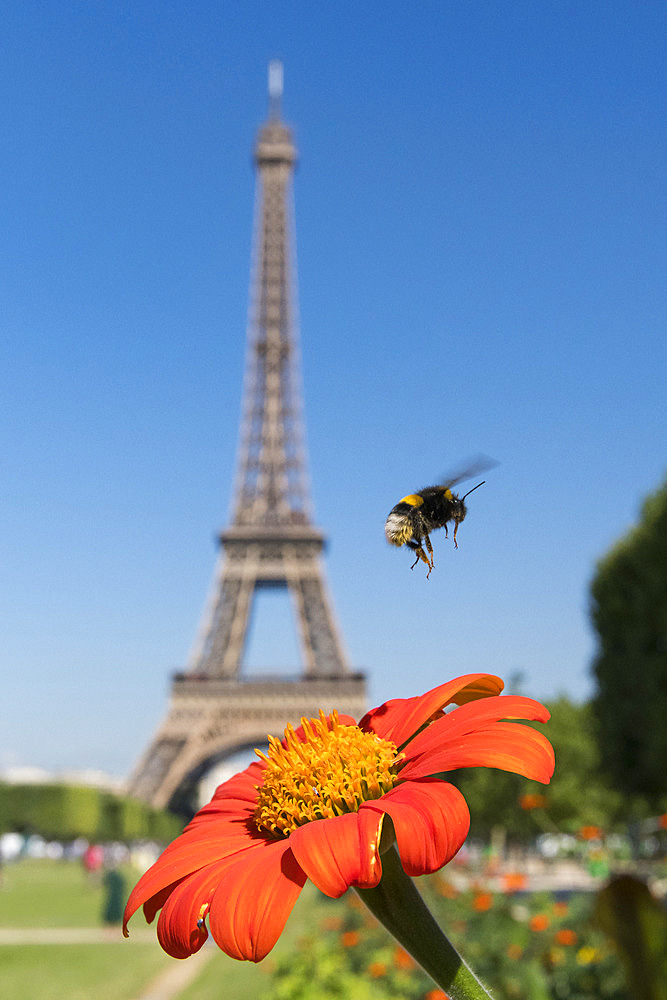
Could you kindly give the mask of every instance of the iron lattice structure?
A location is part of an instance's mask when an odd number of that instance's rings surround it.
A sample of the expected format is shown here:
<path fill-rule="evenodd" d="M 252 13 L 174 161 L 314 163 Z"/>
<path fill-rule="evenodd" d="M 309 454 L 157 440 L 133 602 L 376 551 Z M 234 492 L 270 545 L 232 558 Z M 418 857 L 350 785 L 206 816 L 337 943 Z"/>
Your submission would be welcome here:
<path fill-rule="evenodd" d="M 231 523 L 220 536 L 221 553 L 211 596 L 187 670 L 174 676 L 168 713 L 130 780 L 130 793 L 161 807 L 174 802 L 211 764 L 244 747 L 263 743 L 268 732 L 280 735 L 286 724 L 334 707 L 358 718 L 366 710 L 365 676 L 350 670 L 328 598 L 322 559 L 325 537 L 313 524 L 306 468 L 299 373 L 292 215 L 292 179 L 297 156 L 291 131 L 280 117 L 282 78 L 280 64 L 272 64 L 269 72 L 270 116 L 259 132 L 253 155 L 258 173 L 246 376 L 234 509 Z M 297 622 L 304 669 L 294 678 L 243 679 L 241 671 L 255 592 L 265 586 L 289 590 Z"/>

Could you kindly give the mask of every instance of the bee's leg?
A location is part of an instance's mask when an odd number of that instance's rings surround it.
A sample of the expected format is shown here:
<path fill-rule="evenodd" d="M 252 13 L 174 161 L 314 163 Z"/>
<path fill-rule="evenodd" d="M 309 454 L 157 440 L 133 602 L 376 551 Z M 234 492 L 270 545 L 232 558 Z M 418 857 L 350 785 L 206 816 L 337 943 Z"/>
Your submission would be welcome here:
<path fill-rule="evenodd" d="M 434 565 L 433 552 L 433 548 L 428 534 L 424 534 L 424 540 L 429 557 L 428 561 L 429 567 L 429 574 Z"/>
<path fill-rule="evenodd" d="M 421 560 L 427 565 L 428 569 L 427 578 L 430 573 L 432 567 L 430 562 L 426 554 L 421 546 L 416 550 L 416 555 L 417 557 L 411 567 L 412 570 L 417 564 Z"/>
<path fill-rule="evenodd" d="M 412 538 L 405 544 L 414 551 L 416 556 L 415 561 L 412 565 L 411 570 L 415 567 L 420 560 L 424 562 L 428 566 L 430 572 L 431 565 L 421 545 L 421 541 L 414 538 Z"/>
<path fill-rule="evenodd" d="M 411 566 L 411 571 L 416 566 L 420 558 L 419 554 L 421 547 L 420 543 L 416 539 L 412 538 L 405 543 L 407 547 L 408 547 L 417 553 L 415 561 Z"/>
<path fill-rule="evenodd" d="M 455 547 L 456 548 L 458 548 L 457 535 L 458 528 L 459 526 L 459 522 L 455 521 L 453 536 Z"/>

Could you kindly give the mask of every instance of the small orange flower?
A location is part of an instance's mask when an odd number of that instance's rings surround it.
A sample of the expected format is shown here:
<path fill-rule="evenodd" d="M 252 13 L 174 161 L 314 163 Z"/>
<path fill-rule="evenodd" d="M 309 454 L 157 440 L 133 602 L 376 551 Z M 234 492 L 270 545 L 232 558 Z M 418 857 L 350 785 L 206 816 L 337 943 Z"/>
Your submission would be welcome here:
<path fill-rule="evenodd" d="M 406 969 L 410 969 L 414 967 L 416 963 L 406 950 L 400 947 L 397 947 L 394 952 L 394 957 L 393 955 L 394 963 L 397 968 Z"/>
<path fill-rule="evenodd" d="M 341 942 L 345 948 L 354 947 L 359 943 L 360 937 L 359 933 L 353 930 L 344 932 L 341 936 Z"/>
<path fill-rule="evenodd" d="M 553 905 L 553 911 L 555 915 L 560 917 L 567 915 L 569 909 L 567 901 L 556 901 Z"/>
<path fill-rule="evenodd" d="M 445 898 L 450 899 L 458 898 L 459 890 L 450 882 L 447 879 L 440 877 L 437 882 L 437 889 L 439 894 Z"/>
<path fill-rule="evenodd" d="M 367 971 L 371 978 L 383 978 L 386 974 L 386 963 L 379 961 L 373 961 L 368 967 Z"/>
<path fill-rule="evenodd" d="M 448 996 L 441 990 L 437 989 L 434 989 L 427 992 L 424 996 L 424 1000 L 449 1000 Z"/>
<path fill-rule="evenodd" d="M 540 932 L 546 930 L 550 925 L 550 918 L 545 914 L 537 914 L 530 918 L 529 925 L 530 929 L 536 932 Z"/>
<path fill-rule="evenodd" d="M 525 811 L 531 811 L 538 808 L 546 808 L 548 802 L 547 798 L 542 794 L 534 793 L 521 795 L 519 801 L 521 809 Z"/>
<path fill-rule="evenodd" d="M 555 934 L 555 939 L 558 944 L 565 946 L 571 946 L 575 945 L 578 939 L 577 933 L 570 929 L 564 928 L 558 930 Z"/>
<path fill-rule="evenodd" d="M 603 837 L 603 832 L 600 827 L 592 825 L 587 825 L 580 828 L 578 832 L 579 837 L 586 841 L 599 840 Z"/>
<path fill-rule="evenodd" d="M 666 829 L 667 827 L 667 813 L 663 814 L 659 817 L 659 826 L 664 829 Z"/>
<path fill-rule="evenodd" d="M 515 960 L 520 959 L 523 954 L 523 949 L 518 944 L 512 943 L 507 947 L 507 954 L 510 959 Z"/>
<path fill-rule="evenodd" d="M 478 912 L 483 912 L 489 910 L 493 903 L 493 897 L 491 893 L 487 892 L 479 892 L 474 898 L 472 904 L 474 910 Z"/>
<path fill-rule="evenodd" d="M 525 874 L 521 872 L 508 872 L 503 877 L 503 891 L 508 894 L 525 890 L 527 886 L 527 878 Z"/>

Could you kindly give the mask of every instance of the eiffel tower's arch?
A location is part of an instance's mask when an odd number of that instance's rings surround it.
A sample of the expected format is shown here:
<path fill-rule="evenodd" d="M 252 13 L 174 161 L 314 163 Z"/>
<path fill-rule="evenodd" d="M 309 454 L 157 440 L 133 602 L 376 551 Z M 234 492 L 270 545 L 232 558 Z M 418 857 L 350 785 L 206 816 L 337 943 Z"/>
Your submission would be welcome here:
<path fill-rule="evenodd" d="M 320 708 L 360 717 L 366 709 L 365 675 L 350 668 L 327 589 L 323 562 L 324 536 L 313 524 L 306 466 L 299 374 L 291 200 L 292 179 L 297 156 L 290 128 L 281 120 L 282 69 L 274 63 L 270 70 L 270 116 L 259 132 L 255 148 L 257 190 L 247 362 L 233 520 L 220 536 L 221 554 L 211 594 L 187 670 L 174 676 L 167 715 L 138 763 L 129 783 L 129 793 L 162 808 L 174 802 L 208 765 L 241 745 L 264 743 L 267 734 L 280 736 L 288 722 L 297 725 L 302 716 L 316 716 Z M 295 678 L 243 678 L 241 669 L 255 590 L 267 586 L 287 588 L 292 599 L 304 668 Z"/>
<path fill-rule="evenodd" d="M 168 713 L 135 771 L 131 794 L 149 801 L 156 807 L 167 807 L 177 799 L 181 788 L 192 786 L 205 772 L 208 766 L 243 747 L 265 745 L 267 733 L 281 738 L 287 722 L 297 726 L 302 717 L 316 717 L 320 708 L 327 712 L 335 708 L 358 719 L 366 710 L 364 675 L 350 673 L 343 677 L 303 679 L 267 678 L 260 680 L 217 679 L 183 673 L 174 677 Z"/>

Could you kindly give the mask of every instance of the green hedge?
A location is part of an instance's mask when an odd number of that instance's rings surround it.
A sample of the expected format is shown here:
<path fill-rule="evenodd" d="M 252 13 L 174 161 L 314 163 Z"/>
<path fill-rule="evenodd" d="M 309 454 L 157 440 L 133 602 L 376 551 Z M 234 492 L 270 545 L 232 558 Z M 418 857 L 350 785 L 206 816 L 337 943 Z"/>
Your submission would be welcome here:
<path fill-rule="evenodd" d="M 0 784 L 0 832 L 10 830 L 26 834 L 38 834 L 46 838 L 67 841 L 79 837 L 103 841 L 117 840 L 128 842 L 141 839 L 171 840 L 181 832 L 184 820 L 169 813 L 154 809 L 142 802 L 92 787 L 61 784 Z"/>

